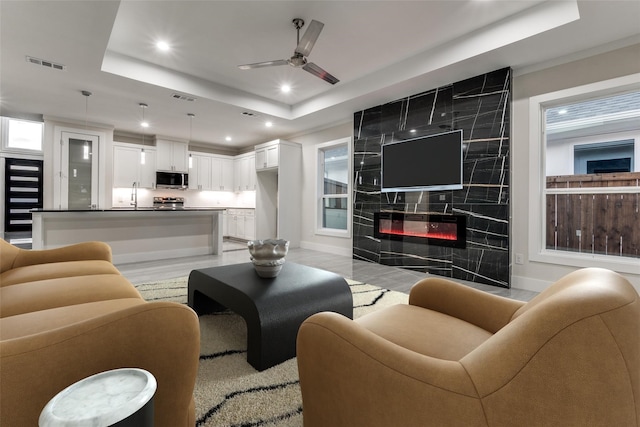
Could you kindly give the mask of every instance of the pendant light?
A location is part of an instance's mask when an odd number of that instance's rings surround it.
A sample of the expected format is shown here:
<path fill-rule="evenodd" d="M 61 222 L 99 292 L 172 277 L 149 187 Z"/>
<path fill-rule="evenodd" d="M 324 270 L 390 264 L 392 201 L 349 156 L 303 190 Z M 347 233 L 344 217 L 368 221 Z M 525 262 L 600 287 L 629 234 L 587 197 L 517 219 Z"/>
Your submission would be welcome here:
<path fill-rule="evenodd" d="M 195 116 L 195 114 L 191 113 L 186 114 L 189 118 L 189 143 L 191 142 L 192 136 L 192 123 L 193 119 Z M 193 160 L 191 152 L 189 155 L 188 162 L 188 167 L 190 170 L 193 166 Z"/>
<path fill-rule="evenodd" d="M 87 127 L 88 119 L 88 99 L 92 94 L 91 92 L 84 90 L 80 91 L 84 97 L 85 95 L 85 121 L 84 125 L 85 129 L 85 135 L 87 132 L 88 125 Z M 89 148 L 89 141 L 87 140 L 86 139 L 83 148 L 83 160 L 88 160 L 89 158 L 90 153 Z M 75 175 L 76 171 L 74 169 L 74 177 L 77 176 Z"/>
<path fill-rule="evenodd" d="M 146 155 L 144 147 L 145 145 L 145 134 L 143 130 L 142 137 L 142 142 L 143 148 L 141 149 L 140 158 L 140 162 L 143 166 L 146 162 Z M 145 110 L 148 106 L 148 105 L 144 103 L 140 103 L 139 106 L 141 107 L 142 111 L 142 118 L 141 125 L 144 129 L 145 128 L 149 126 L 147 122 L 145 120 Z"/>

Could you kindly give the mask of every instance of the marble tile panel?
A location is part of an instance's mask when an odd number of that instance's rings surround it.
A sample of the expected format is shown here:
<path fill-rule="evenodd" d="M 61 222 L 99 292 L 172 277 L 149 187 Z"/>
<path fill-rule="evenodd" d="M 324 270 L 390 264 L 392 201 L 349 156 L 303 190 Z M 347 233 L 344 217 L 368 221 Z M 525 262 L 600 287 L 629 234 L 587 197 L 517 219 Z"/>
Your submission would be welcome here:
<path fill-rule="evenodd" d="M 509 138 L 511 107 L 511 70 L 506 68 L 410 96 L 354 114 L 354 158 L 356 189 L 354 216 L 354 258 L 361 257 L 375 262 L 376 255 L 382 263 L 429 271 L 447 276 L 462 275 L 469 280 L 501 286 L 508 286 L 508 278 L 503 280 L 505 265 L 508 272 L 509 224 Z M 466 147 L 464 155 L 464 189 L 451 191 L 380 193 L 380 146 L 386 142 L 404 139 L 411 135 L 410 129 L 415 129 L 414 137 L 433 134 L 452 129 L 462 129 Z M 456 213 L 466 215 L 469 229 L 467 234 L 468 250 L 462 250 L 426 245 L 427 251 L 421 245 L 376 241 L 378 247 L 372 243 L 372 228 L 368 223 L 377 210 L 404 212 Z"/>
<path fill-rule="evenodd" d="M 407 99 L 405 98 L 381 105 L 380 132 L 382 134 L 390 134 L 404 129 L 401 126 L 404 120 L 407 103 Z"/>
<path fill-rule="evenodd" d="M 354 116 L 354 127 L 355 129 L 354 136 L 359 139 L 368 136 L 373 136 L 382 134 L 380 126 L 382 115 L 382 106 L 376 106 L 363 111 Z"/>
<path fill-rule="evenodd" d="M 483 249 L 477 249 L 472 246 L 468 246 L 465 251 L 458 251 L 454 249 L 453 258 L 453 278 L 465 280 L 478 283 L 482 283 L 496 286 L 509 287 L 510 276 L 509 255 L 508 250 L 504 251 L 498 251 Z"/>

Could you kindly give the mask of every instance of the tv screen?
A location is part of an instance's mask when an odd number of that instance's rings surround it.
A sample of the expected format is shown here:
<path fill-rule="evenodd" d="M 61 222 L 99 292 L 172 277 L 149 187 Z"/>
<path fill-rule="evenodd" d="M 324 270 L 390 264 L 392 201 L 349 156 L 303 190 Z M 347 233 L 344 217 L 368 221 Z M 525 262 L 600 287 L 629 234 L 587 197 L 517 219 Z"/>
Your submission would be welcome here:
<path fill-rule="evenodd" d="M 382 192 L 409 191 L 429 191 L 455 189 L 462 189 L 462 163 L 463 153 L 462 130 L 455 131 L 389 143 L 382 146 Z"/>

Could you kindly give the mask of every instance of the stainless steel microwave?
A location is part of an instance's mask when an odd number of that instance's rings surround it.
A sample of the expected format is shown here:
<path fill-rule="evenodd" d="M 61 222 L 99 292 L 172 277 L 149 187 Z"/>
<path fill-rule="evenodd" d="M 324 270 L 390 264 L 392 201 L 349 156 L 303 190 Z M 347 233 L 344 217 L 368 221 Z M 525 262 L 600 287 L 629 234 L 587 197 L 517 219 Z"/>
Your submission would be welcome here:
<path fill-rule="evenodd" d="M 163 188 L 184 189 L 188 189 L 188 173 L 170 172 L 156 172 L 156 188 Z"/>

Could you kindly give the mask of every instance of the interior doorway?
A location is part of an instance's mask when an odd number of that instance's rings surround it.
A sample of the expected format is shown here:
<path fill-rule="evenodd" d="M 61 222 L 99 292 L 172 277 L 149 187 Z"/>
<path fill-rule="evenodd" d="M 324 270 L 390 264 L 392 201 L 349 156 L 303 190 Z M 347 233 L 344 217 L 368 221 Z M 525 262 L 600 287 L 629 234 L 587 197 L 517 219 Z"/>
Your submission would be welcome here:
<path fill-rule="evenodd" d="M 72 210 L 86 210 L 98 208 L 99 196 L 100 139 L 98 135 L 86 134 L 74 132 L 62 131 L 60 137 L 59 151 L 55 154 L 60 157 L 56 163 L 59 169 L 55 171 L 54 180 L 54 206 L 59 209 Z"/>
<path fill-rule="evenodd" d="M 5 239 L 16 246 L 27 248 L 31 247 L 32 216 L 31 209 L 43 208 L 43 161 L 17 158 L 6 158 L 5 162 L 4 193 L 5 202 L 4 223 Z"/>

